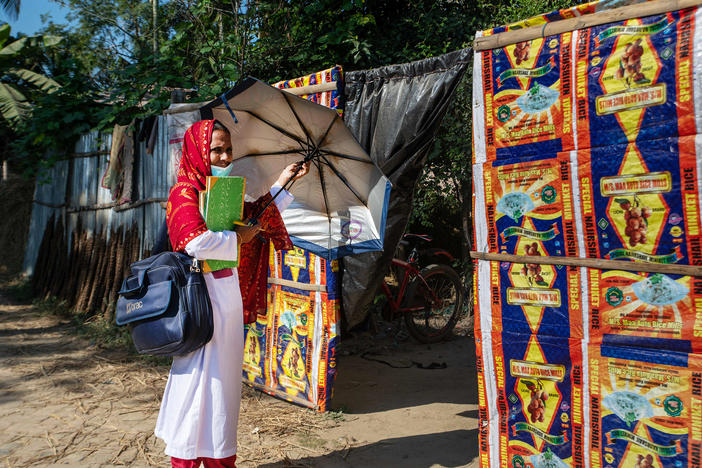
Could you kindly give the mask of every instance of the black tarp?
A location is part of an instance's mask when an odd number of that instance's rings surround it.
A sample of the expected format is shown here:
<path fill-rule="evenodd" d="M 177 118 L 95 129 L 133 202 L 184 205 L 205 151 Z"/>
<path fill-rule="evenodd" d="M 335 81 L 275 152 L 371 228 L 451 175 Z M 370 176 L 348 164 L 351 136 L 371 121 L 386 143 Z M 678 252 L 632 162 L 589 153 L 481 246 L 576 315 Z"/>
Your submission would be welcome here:
<path fill-rule="evenodd" d="M 472 49 L 464 49 L 437 57 L 370 70 L 345 73 L 345 100 L 344 121 L 357 139 L 393 184 L 388 210 L 383 251 L 343 257 L 342 299 L 346 326 L 350 328 L 362 322 L 366 317 L 369 305 L 374 297 L 408 221 L 412 205 L 413 191 L 442 120 L 450 104 L 454 92 L 467 68 L 472 62 Z"/>

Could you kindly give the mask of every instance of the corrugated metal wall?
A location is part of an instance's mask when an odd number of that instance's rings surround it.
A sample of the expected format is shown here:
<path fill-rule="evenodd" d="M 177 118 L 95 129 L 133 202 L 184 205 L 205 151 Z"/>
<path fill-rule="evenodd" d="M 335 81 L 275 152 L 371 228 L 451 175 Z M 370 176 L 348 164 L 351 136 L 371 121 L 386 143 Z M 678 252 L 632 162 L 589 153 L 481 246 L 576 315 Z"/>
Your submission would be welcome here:
<path fill-rule="evenodd" d="M 168 137 L 166 117 L 158 116 L 158 132 L 153 153 L 146 154 L 146 141 L 138 142 L 135 148 L 132 203 L 115 208 L 94 209 L 95 205 L 113 203 L 112 196 L 109 190 L 99 186 L 108 164 L 108 154 L 76 158 L 59 162 L 47 172 L 44 182 L 38 181 L 36 186 L 29 233 L 22 272 L 28 275 L 33 274 L 47 222 L 53 216 L 56 223 L 61 217 L 69 247 L 72 235 L 79 223 L 87 234 L 104 233 L 108 236 L 122 225 L 125 229 L 137 226 L 140 242 L 140 252 L 151 249 L 165 215 L 165 211 L 158 202 L 138 203 L 150 199 L 166 199 L 169 190 Z M 81 137 L 75 148 L 75 154 L 110 152 L 111 135 L 92 132 Z M 129 209 L 130 204 L 138 205 Z"/>

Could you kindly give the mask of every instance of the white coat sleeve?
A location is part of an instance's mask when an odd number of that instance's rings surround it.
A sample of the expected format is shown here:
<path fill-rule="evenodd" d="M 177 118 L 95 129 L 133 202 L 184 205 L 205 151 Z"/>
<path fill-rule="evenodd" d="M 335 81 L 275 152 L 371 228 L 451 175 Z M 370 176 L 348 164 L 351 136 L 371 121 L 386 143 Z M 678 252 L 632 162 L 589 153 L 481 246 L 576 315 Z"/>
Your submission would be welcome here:
<path fill-rule="evenodd" d="M 193 239 L 186 244 L 185 249 L 187 254 L 199 260 L 209 259 L 237 261 L 237 234 L 233 231 L 225 231 L 215 232 L 208 230 L 202 234 Z"/>
<path fill-rule="evenodd" d="M 295 197 L 291 193 L 284 189 L 275 199 L 274 201 L 280 213 L 282 213 L 291 204 Z M 283 187 L 277 183 L 275 183 L 270 190 L 271 197 L 275 197 L 278 191 Z"/>

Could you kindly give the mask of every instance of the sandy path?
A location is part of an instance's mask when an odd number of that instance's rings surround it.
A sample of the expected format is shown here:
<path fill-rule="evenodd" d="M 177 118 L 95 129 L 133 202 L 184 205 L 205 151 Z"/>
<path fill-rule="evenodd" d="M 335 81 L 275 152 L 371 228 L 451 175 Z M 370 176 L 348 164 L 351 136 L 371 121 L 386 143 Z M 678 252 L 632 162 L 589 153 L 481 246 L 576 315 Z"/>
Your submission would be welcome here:
<path fill-rule="evenodd" d="M 245 387 L 239 430 L 239 467 L 393 467 L 474 466 L 477 453 L 477 413 L 472 339 L 463 338 L 429 348 L 407 342 L 370 357 L 401 366 L 417 361 L 422 363 L 447 362 L 447 369 L 394 368 L 361 357 L 364 346 L 350 341 L 345 355 L 341 357 L 333 407 L 341 409 L 341 413 L 323 415 L 285 403 Z M 107 352 L 72 334 L 68 323 L 54 316 L 41 315 L 30 306 L 10 304 L 0 296 L 0 462 L 9 467 L 34 466 L 169 466 L 162 442 L 152 435 L 168 368 L 129 358 L 124 353 Z"/>

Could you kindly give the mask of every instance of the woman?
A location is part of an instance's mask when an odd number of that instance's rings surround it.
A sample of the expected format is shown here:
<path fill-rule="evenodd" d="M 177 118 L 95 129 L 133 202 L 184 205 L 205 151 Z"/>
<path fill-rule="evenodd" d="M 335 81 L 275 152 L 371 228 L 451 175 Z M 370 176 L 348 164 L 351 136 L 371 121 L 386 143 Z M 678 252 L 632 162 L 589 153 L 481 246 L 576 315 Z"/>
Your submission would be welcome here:
<path fill-rule="evenodd" d="M 166 442 L 166 454 L 171 456 L 171 466 L 179 468 L 196 468 L 202 462 L 206 467 L 235 467 L 236 453 L 236 434 L 241 394 L 241 373 L 243 357 L 243 306 L 237 268 L 203 274 L 213 308 L 214 331 L 211 341 L 201 348 L 184 356 L 174 357 L 154 433 Z M 225 127 L 212 119 L 194 123 L 184 135 L 183 154 L 179 168 L 177 182 L 170 191 L 167 209 L 168 234 L 175 251 L 184 251 L 189 255 L 199 259 L 237 260 L 237 247 L 253 240 L 260 230 L 260 226 L 241 226 L 235 231 L 212 232 L 208 230 L 199 212 L 197 191 L 205 188 L 206 175 L 227 175 L 232 159 L 231 137 Z M 296 168 L 294 163 L 282 172 L 272 191 L 292 177 Z M 294 198 L 284 191 L 276 200 L 277 209 L 284 210 Z M 274 205 L 265 211 L 282 226 L 282 222 Z M 301 177 L 308 172 L 309 166 L 303 166 L 295 178 Z M 274 229 L 266 225 L 266 231 Z"/>

